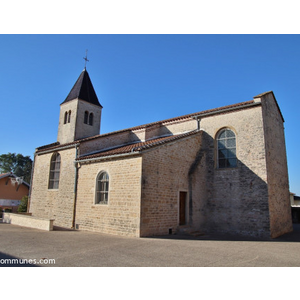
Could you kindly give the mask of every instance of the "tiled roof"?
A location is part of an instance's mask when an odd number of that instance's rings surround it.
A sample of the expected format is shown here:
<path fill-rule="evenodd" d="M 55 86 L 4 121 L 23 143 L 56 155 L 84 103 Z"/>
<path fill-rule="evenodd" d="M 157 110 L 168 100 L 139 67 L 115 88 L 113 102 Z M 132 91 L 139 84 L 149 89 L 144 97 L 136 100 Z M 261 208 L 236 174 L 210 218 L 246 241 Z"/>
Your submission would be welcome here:
<path fill-rule="evenodd" d="M 64 101 L 63 103 L 65 103 L 74 99 L 78 98 L 85 101 L 98 106 L 102 107 L 98 99 L 96 94 L 89 76 L 89 75 L 85 68 L 81 73 L 79 77 L 71 90 L 67 97 Z"/>
<path fill-rule="evenodd" d="M 270 93 L 272 93 L 274 97 L 274 94 L 273 91 L 268 91 L 263 93 L 262 93 L 253 97 L 254 98 L 259 98 L 264 96 Z"/>
<path fill-rule="evenodd" d="M 54 147 L 58 146 L 61 144 L 59 142 L 55 142 L 55 143 L 48 144 L 37 148 L 38 151 L 45 149 L 50 149 Z"/>
<path fill-rule="evenodd" d="M 61 144 L 58 142 L 46 145 L 36 148 L 37 153 L 40 152 L 46 151 L 53 150 L 61 148 L 72 147 L 74 144 L 74 147 L 77 143 L 78 145 L 78 141 L 76 141 L 72 142 L 63 144 Z"/>
<path fill-rule="evenodd" d="M 80 142 L 91 140 L 97 138 L 101 136 L 105 136 L 118 133 L 129 131 L 142 129 L 155 125 L 173 122 L 188 119 L 190 119 L 196 116 L 199 116 L 212 113 L 221 113 L 225 110 L 236 109 L 240 108 L 241 109 L 249 105 L 254 103 L 254 99 L 249 101 L 243 102 L 231 105 L 221 107 L 213 109 L 202 111 L 195 113 L 185 115 L 168 119 L 163 120 L 150 123 L 133 127 L 117 131 L 99 135 L 97 135 L 79 140 L 77 141 Z"/>
<path fill-rule="evenodd" d="M 14 175 L 10 172 L 6 173 L 4 173 L 0 174 L 0 179 L 3 178 L 10 176 L 12 176 Z"/>
<path fill-rule="evenodd" d="M 17 177 L 14 173 L 10 172 L 6 173 L 4 173 L 0 174 L 0 179 L 8 177 L 12 177 L 17 178 Z M 22 184 L 26 185 L 27 187 L 31 187 L 30 186 L 27 182 L 23 181 Z"/>
<path fill-rule="evenodd" d="M 232 109 L 236 110 L 237 109 L 241 109 L 245 108 L 250 105 L 255 103 L 253 99 L 249 101 L 243 102 L 235 104 L 207 110 L 172 118 L 167 119 L 150 123 L 129 128 L 117 131 L 107 133 L 85 138 L 75 141 L 71 143 L 60 145 L 58 142 L 37 148 L 37 152 L 44 150 L 50 150 L 74 144 L 92 140 L 97 138 L 102 137 L 118 134 L 123 132 L 144 129 L 151 126 L 156 125 L 179 121 L 188 119 L 192 119 L 193 117 L 198 116 L 210 114 L 218 114 L 227 112 Z"/>
<path fill-rule="evenodd" d="M 194 130 L 186 133 L 176 135 L 168 136 L 157 138 L 142 142 L 135 143 L 127 145 L 124 145 L 110 149 L 100 151 L 100 152 L 89 155 L 79 157 L 77 160 L 79 161 L 89 159 L 98 158 L 116 155 L 124 154 L 134 152 L 138 152 L 171 142 L 178 140 L 182 138 L 188 137 L 197 133 L 201 131 Z"/>

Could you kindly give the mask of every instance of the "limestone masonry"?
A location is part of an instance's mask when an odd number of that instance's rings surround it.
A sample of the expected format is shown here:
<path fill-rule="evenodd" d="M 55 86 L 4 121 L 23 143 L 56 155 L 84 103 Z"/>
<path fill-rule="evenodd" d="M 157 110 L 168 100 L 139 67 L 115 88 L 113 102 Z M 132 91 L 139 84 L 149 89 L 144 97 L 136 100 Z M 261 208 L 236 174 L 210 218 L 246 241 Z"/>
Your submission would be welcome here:
<path fill-rule="evenodd" d="M 256 96 L 253 100 L 223 107 L 182 116 L 105 134 L 100 134 L 102 106 L 99 102 L 86 69 L 84 69 L 65 101 L 61 104 L 57 142 L 37 148 L 35 153 L 34 168 L 29 210 L 35 217 L 54 219 L 54 226 L 101 232 L 111 234 L 140 237 L 146 236 L 196 232 L 209 233 L 213 232 L 228 233 L 265 238 L 275 238 L 292 230 L 292 224 L 289 197 L 289 187 L 284 132 L 284 120 L 273 92 L 267 92 Z"/>

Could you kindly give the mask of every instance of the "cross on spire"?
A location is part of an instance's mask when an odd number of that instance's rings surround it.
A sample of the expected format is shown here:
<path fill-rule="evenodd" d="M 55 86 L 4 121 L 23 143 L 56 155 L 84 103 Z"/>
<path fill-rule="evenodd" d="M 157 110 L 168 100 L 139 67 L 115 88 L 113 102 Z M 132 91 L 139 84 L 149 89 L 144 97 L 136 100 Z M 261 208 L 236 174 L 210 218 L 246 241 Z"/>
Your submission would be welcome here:
<path fill-rule="evenodd" d="M 86 69 L 86 65 L 89 60 L 87 58 L 87 54 L 88 50 L 86 50 L 86 55 L 83 59 L 85 60 L 85 68 L 83 69 Z"/>

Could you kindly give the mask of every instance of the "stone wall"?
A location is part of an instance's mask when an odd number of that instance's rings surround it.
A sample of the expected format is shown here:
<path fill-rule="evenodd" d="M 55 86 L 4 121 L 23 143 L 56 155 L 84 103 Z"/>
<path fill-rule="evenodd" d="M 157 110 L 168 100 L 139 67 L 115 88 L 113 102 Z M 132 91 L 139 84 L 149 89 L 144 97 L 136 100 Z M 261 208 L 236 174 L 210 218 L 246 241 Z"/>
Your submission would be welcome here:
<path fill-rule="evenodd" d="M 78 100 L 74 100 L 66 103 L 60 106 L 60 112 L 59 119 L 58 132 L 57 141 L 61 143 L 61 144 L 68 143 L 74 141 L 75 137 L 75 133 L 77 114 Z M 71 114 L 70 123 L 68 123 L 64 124 L 65 112 L 68 112 L 71 111 Z"/>
<path fill-rule="evenodd" d="M 21 214 L 9 213 L 5 212 L 4 214 L 3 212 L 3 223 L 7 223 L 9 224 L 27 227 L 34 228 L 42 230 L 51 231 L 53 230 L 53 220 L 49 219 L 45 219 L 26 215 Z"/>
<path fill-rule="evenodd" d="M 291 222 L 288 186 L 288 179 L 283 124 L 280 113 L 272 93 L 256 98 L 253 106 L 237 110 L 224 112 L 202 117 L 201 130 L 194 135 L 144 151 L 139 155 L 129 155 L 125 157 L 115 157 L 109 160 L 102 159 L 92 162 L 79 163 L 75 224 L 78 229 L 128 236 L 143 236 L 168 234 L 170 229 L 173 233 L 186 227 L 190 230 L 208 233 L 218 232 L 265 237 L 275 237 L 291 230 Z M 34 216 L 55 219 L 54 226 L 72 227 L 73 216 L 75 171 L 74 165 L 75 148 L 58 151 L 62 158 L 59 190 L 48 190 L 50 160 L 53 153 L 36 154 L 30 210 Z M 196 129 L 198 121 L 190 119 L 180 119 L 167 122 L 156 123 L 149 126 L 143 126 L 89 139 L 80 142 L 80 155 L 124 144 L 140 141 L 161 135 L 174 134 Z M 236 134 L 237 167 L 228 169 L 219 169 L 217 165 L 217 150 L 216 137 L 222 128 L 230 128 Z M 100 171 L 106 171 L 110 177 L 109 200 L 107 205 L 95 204 L 96 178 Z M 185 216 L 185 225 L 179 224 L 180 216 L 180 192 L 186 193 Z M 85 108 L 80 110 L 83 117 Z"/>
<path fill-rule="evenodd" d="M 134 139 L 131 135 L 131 131 L 122 131 L 122 132 L 110 134 L 108 135 L 105 134 L 100 136 L 96 138 L 89 139 L 85 141 L 82 141 L 80 145 L 80 155 L 84 155 L 105 149 L 114 147 L 132 142 Z"/>
<path fill-rule="evenodd" d="M 142 189 L 141 216 L 141 236 L 161 235 L 168 234 L 170 229 L 172 229 L 172 234 L 176 232 L 179 226 L 179 196 L 180 192 L 186 192 L 188 196 L 189 186 L 189 177 L 188 175 L 190 167 L 196 158 L 197 152 L 200 148 L 201 132 L 187 138 L 178 140 L 174 143 L 170 143 L 154 148 L 147 152 L 143 153 L 143 166 Z M 189 206 L 187 200 L 185 209 L 186 225 L 189 221 Z"/>
<path fill-rule="evenodd" d="M 119 235 L 140 237 L 140 225 L 141 173 L 141 162 L 142 160 L 140 156 L 132 156 L 125 159 L 123 158 L 111 160 L 106 160 L 90 163 L 82 163 L 79 169 L 78 176 L 78 188 L 76 210 L 76 227 L 81 230 L 97 231 L 104 233 Z M 109 176 L 109 189 L 108 204 L 95 204 L 96 182 L 96 178 L 101 171 L 107 172 Z"/>
<path fill-rule="evenodd" d="M 75 140 L 93 136 L 100 134 L 101 112 L 102 108 L 99 106 L 91 104 L 81 100 L 82 101 L 78 101 L 77 115 L 76 122 L 76 127 Z M 85 125 L 84 120 L 85 110 L 89 113 L 93 113 L 93 125 L 86 124 Z"/>
<path fill-rule="evenodd" d="M 142 216 L 141 223 L 141 235 L 168 234 L 169 227 L 179 229 L 179 191 L 187 191 L 188 198 L 187 215 L 187 225 L 190 230 L 205 232 L 217 232 L 264 237 L 270 237 L 270 224 L 268 194 L 267 169 L 265 151 L 264 129 L 261 104 L 242 110 L 234 111 L 201 118 L 201 136 L 193 136 L 183 141 L 178 141 L 174 144 L 164 146 L 143 154 Z M 224 128 L 229 128 L 235 132 L 237 145 L 237 167 L 228 169 L 217 169 L 217 149 L 216 138 L 219 131 Z"/>
<path fill-rule="evenodd" d="M 183 120 L 179 120 L 170 122 L 163 123 L 159 123 L 135 129 L 131 129 L 118 131 L 110 134 L 106 134 L 93 138 L 81 142 L 80 151 L 80 155 L 84 155 L 87 154 L 104 149 L 115 147 L 121 145 L 144 141 L 161 136 L 168 135 L 176 134 L 191 131 L 197 129 L 197 124 L 196 120 L 192 119 L 187 119 Z"/>
<path fill-rule="evenodd" d="M 268 193 L 266 164 L 264 144 L 264 132 L 261 105 L 246 109 L 208 117 L 201 119 L 201 129 L 204 131 L 202 144 L 203 156 L 198 165 L 198 171 L 194 171 L 193 178 L 200 177 L 203 184 L 199 185 L 193 185 L 194 202 L 193 217 L 194 226 L 205 232 L 221 232 L 244 235 L 251 235 L 263 237 L 270 237 L 270 223 L 268 207 Z M 236 133 L 237 153 L 237 167 L 228 169 L 217 169 L 217 148 L 216 139 L 218 132 L 223 128 L 229 128 Z"/>
<path fill-rule="evenodd" d="M 32 183 L 32 190 L 30 200 L 30 212 L 33 216 L 50 219 L 54 219 L 54 226 L 58 226 L 70 228 L 72 227 L 74 196 L 75 168 L 74 169 L 75 152 L 75 148 L 58 151 L 61 157 L 59 189 L 48 189 L 50 165 L 51 157 L 53 153 L 40 154 L 35 156 L 33 180 Z"/>
<path fill-rule="evenodd" d="M 58 131 L 58 135 L 57 140 L 62 144 L 68 143 L 80 139 L 100 134 L 101 111 L 101 107 L 88 103 L 82 100 L 75 99 L 65 103 L 60 106 L 60 111 Z M 93 125 L 89 125 L 84 123 L 84 116 L 86 110 L 90 113 L 93 113 Z M 65 116 L 65 112 L 68 112 L 71 111 L 70 123 L 64 123 Z"/>
<path fill-rule="evenodd" d="M 291 212 L 289 196 L 289 186 L 286 151 L 284 132 L 283 120 L 275 99 L 272 92 L 262 96 L 261 103 L 262 101 L 265 139 L 268 186 L 269 200 L 270 219 L 271 237 L 274 238 L 288 232 L 292 231 L 292 227 Z"/>

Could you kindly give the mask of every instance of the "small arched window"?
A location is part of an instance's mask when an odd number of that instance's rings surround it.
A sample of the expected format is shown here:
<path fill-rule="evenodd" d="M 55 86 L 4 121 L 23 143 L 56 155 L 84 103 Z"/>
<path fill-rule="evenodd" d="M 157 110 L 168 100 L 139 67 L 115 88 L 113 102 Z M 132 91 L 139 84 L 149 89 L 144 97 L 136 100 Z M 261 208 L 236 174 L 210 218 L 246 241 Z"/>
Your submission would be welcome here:
<path fill-rule="evenodd" d="M 84 124 L 88 124 L 88 111 L 85 111 L 84 116 Z"/>
<path fill-rule="evenodd" d="M 90 113 L 89 118 L 89 125 L 91 125 L 92 127 L 93 123 L 93 113 Z"/>
<path fill-rule="evenodd" d="M 108 204 L 109 183 L 109 177 L 107 172 L 100 172 L 97 177 L 96 186 L 96 195 L 95 204 Z"/>
<path fill-rule="evenodd" d="M 236 147 L 236 138 L 235 133 L 231 130 L 227 128 L 221 130 L 218 135 L 217 138 L 217 147 L 218 149 L 217 154 L 218 168 L 232 168 L 237 166 Z"/>
<path fill-rule="evenodd" d="M 71 109 L 68 114 L 68 123 L 70 123 L 71 117 Z"/>
<path fill-rule="evenodd" d="M 65 112 L 64 119 L 64 124 L 68 123 L 67 122 L 68 116 L 68 112 Z"/>
<path fill-rule="evenodd" d="M 59 153 L 54 153 L 51 158 L 50 167 L 49 179 L 49 183 L 48 188 L 51 189 L 58 189 L 59 185 L 60 169 L 61 160 L 60 155 Z"/>

